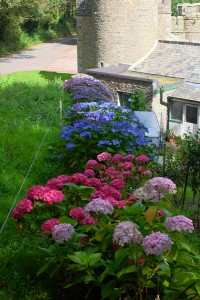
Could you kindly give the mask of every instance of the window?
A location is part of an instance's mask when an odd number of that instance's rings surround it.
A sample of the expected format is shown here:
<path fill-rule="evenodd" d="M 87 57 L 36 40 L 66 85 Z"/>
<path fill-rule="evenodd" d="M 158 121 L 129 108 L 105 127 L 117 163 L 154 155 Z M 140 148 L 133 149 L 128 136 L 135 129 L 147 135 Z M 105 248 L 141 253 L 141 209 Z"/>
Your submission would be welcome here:
<path fill-rule="evenodd" d="M 177 101 L 173 101 L 173 99 L 170 103 L 170 120 L 176 121 L 178 122 L 182 122 L 183 110 L 183 103 Z"/>
<path fill-rule="evenodd" d="M 197 124 L 198 108 L 194 106 L 186 106 L 186 122 L 190 123 Z"/>
<path fill-rule="evenodd" d="M 119 105 L 126 108 L 130 108 L 130 102 L 129 100 L 132 94 L 130 93 L 122 92 L 118 92 L 119 101 Z"/>

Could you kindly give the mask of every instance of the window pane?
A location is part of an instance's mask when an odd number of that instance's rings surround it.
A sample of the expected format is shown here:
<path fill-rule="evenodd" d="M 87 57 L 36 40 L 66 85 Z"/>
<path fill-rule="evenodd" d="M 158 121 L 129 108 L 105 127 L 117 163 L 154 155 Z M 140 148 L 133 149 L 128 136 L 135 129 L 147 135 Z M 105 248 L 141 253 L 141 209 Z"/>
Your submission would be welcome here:
<path fill-rule="evenodd" d="M 190 123 L 197 124 L 197 120 L 198 108 L 193 106 L 186 106 L 186 122 Z"/>
<path fill-rule="evenodd" d="M 172 101 L 170 107 L 170 119 L 176 120 L 178 121 L 182 121 L 183 109 L 183 104 L 180 102 Z"/>
<path fill-rule="evenodd" d="M 128 101 L 131 96 L 131 94 L 129 93 L 122 92 L 118 92 L 120 102 L 120 106 L 127 108 L 130 108 L 130 102 Z"/>

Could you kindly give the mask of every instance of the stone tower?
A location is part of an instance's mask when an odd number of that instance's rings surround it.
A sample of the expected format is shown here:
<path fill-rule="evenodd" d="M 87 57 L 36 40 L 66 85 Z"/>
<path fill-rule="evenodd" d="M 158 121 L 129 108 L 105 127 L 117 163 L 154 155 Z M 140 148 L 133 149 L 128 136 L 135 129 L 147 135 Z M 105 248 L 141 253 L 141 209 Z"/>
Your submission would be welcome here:
<path fill-rule="evenodd" d="M 158 18 L 158 24 L 159 22 L 158 31 L 158 37 L 160 40 L 169 39 L 171 35 L 171 0 L 161 0 L 159 1 L 158 10 L 159 11 Z"/>
<path fill-rule="evenodd" d="M 78 71 L 83 73 L 85 69 L 120 64 L 118 63 L 132 64 L 137 62 L 146 57 L 156 45 L 159 38 L 159 24 L 166 24 L 166 20 L 168 16 L 171 0 L 77 0 L 77 25 L 78 47 Z M 158 18 L 162 11 L 162 18 Z"/>

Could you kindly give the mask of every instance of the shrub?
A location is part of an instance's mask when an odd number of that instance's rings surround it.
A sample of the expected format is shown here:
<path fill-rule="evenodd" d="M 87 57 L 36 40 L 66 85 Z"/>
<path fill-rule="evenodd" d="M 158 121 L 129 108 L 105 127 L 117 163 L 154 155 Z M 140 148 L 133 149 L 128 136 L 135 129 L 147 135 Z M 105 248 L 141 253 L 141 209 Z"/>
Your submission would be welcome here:
<path fill-rule="evenodd" d="M 183 216 L 173 216 L 166 208 L 166 203 L 165 195 L 176 193 L 176 186 L 172 181 L 166 178 L 157 177 L 149 179 L 151 174 L 148 168 L 149 161 L 145 154 L 135 158 L 131 155 L 124 156 L 120 154 L 111 155 L 111 153 L 103 152 L 97 156 L 97 160 L 88 160 L 84 173 L 76 173 L 70 176 L 62 175 L 48 181 L 45 187 L 39 186 L 31 187 L 26 196 L 26 200 L 20 201 L 18 205 L 13 211 L 12 216 L 18 220 L 17 225 L 29 232 L 33 231 L 43 237 L 43 248 L 47 256 L 47 262 L 38 270 L 38 275 L 49 268 L 54 269 L 52 275 L 67 288 L 76 291 L 85 287 L 85 295 L 80 295 L 90 300 L 90 290 L 95 289 L 97 299 L 125 299 L 133 296 L 137 299 L 157 299 L 161 296 L 163 300 L 172 299 L 185 298 L 191 294 L 198 297 L 199 293 L 199 287 L 198 282 L 200 278 L 197 264 L 200 258 L 195 256 L 187 245 L 179 243 L 176 235 L 180 232 L 192 232 L 194 228 L 191 220 Z M 141 188 L 148 193 L 148 197 L 142 197 Z M 63 193 L 64 197 L 58 197 L 57 193 Z M 17 209 L 22 214 L 15 214 Z M 52 201 L 43 201 L 49 199 Z"/>
<path fill-rule="evenodd" d="M 64 91 L 70 94 L 72 102 L 74 103 L 78 102 L 97 101 L 113 101 L 113 96 L 109 89 L 100 81 L 96 79 L 91 76 L 85 75 L 74 75 L 70 80 L 66 80 L 64 83 L 63 87 Z"/>

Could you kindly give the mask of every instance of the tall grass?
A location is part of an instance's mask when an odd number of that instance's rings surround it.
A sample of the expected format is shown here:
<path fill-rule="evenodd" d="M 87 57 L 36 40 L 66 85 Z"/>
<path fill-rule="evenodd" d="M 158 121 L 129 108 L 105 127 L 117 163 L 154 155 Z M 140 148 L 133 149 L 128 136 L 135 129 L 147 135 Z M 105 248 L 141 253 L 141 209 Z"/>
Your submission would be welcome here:
<path fill-rule="evenodd" d="M 33 238 L 17 232 L 14 223 L 8 214 L 14 202 L 24 198 L 27 190 L 32 185 L 39 184 L 43 184 L 50 178 L 59 174 L 59 169 L 53 164 L 49 158 L 49 148 L 52 142 L 58 141 L 60 119 L 59 112 L 59 102 L 62 98 L 64 107 L 68 108 L 68 101 L 62 90 L 62 86 L 63 80 L 70 78 L 70 74 L 60 74 L 56 73 L 33 71 L 35 72 L 21 72 L 8 75 L 0 76 L 0 120 L 1 124 L 0 139 L 0 229 L 8 217 L 6 224 L 0 236 L 0 299 L 4 300 L 15 299 L 50 299 L 45 289 L 35 275 L 43 258 L 44 254 L 36 248 Z M 33 166 L 30 171 L 31 165 L 38 151 L 38 155 Z M 21 190 L 21 187 L 27 175 L 27 178 Z M 48 280 L 46 279 L 44 286 Z"/>

